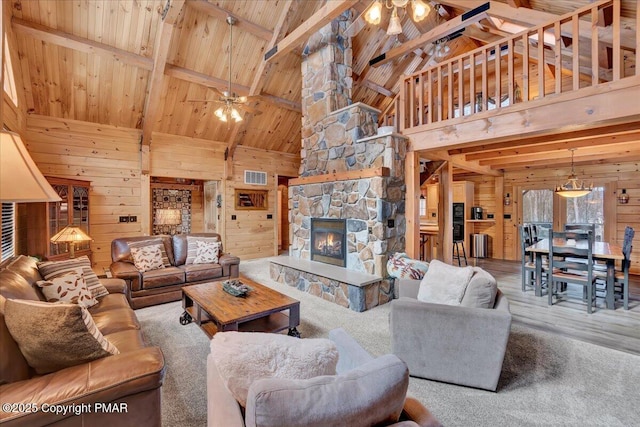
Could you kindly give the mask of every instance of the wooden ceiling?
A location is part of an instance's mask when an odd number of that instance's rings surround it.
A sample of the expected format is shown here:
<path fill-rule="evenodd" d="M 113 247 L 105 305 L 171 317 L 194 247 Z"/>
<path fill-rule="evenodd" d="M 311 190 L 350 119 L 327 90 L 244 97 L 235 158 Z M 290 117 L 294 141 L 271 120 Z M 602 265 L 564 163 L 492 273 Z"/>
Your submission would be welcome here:
<path fill-rule="evenodd" d="M 266 62 L 264 53 L 319 17 L 318 10 L 345 2 L 344 9 L 350 8 L 356 20 L 349 31 L 353 34 L 353 102 L 363 102 L 384 111 L 390 106 L 399 90 L 400 76 L 433 66 L 439 60 L 429 53 L 430 44 L 419 46 L 383 65 L 368 65 L 371 59 L 431 31 L 483 2 L 466 0 L 441 0 L 438 7 L 422 22 L 415 24 L 407 14 L 402 19 L 403 33 L 397 37 L 386 35 L 390 12 L 383 9 L 383 22 L 378 26 L 366 24 L 361 16 L 372 1 L 316 0 L 173 0 L 165 12 L 168 0 L 12 0 L 10 10 L 13 31 L 17 34 L 18 62 L 14 67 L 23 77 L 27 113 L 99 123 L 143 130 L 143 143 L 152 143 L 152 131 L 226 142 L 232 148 L 238 145 L 288 153 L 299 153 L 301 121 L 301 51 L 307 35 L 296 39 L 291 52 Z M 531 159 L 548 164 L 558 162 L 567 163 L 570 146 L 591 147 L 581 153 L 583 161 L 602 161 L 604 153 L 629 159 L 629 149 L 639 142 L 638 131 L 627 126 L 604 132 L 604 138 L 576 134 L 561 140 L 530 140 L 520 148 L 509 150 L 509 143 L 448 151 L 448 156 L 496 169 L 507 169 L 531 166 Z M 533 26 L 587 4 L 588 0 L 502 0 L 492 3 L 492 17 L 523 26 Z M 241 95 L 254 95 L 249 105 L 263 114 L 245 114 L 243 123 L 228 125 L 219 121 L 213 113 L 220 105 L 214 102 L 191 102 L 195 99 L 217 100 L 219 96 L 212 88 L 226 90 L 228 70 L 229 27 L 224 19 L 230 15 L 238 19 L 233 31 L 233 90 Z M 449 58 L 505 36 L 506 32 L 486 19 L 467 27 L 463 36 L 451 41 Z M 638 1 L 622 0 L 622 25 L 635 33 Z"/>

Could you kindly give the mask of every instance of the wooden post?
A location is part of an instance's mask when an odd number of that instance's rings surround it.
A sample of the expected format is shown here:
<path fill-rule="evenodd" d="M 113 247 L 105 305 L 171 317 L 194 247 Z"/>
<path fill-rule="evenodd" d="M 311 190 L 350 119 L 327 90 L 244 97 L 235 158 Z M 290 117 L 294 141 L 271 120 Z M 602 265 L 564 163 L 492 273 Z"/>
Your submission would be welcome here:
<path fill-rule="evenodd" d="M 419 229 L 420 225 L 419 220 L 419 208 L 420 186 L 419 178 L 420 174 L 419 165 L 419 157 L 416 151 L 411 151 L 406 154 L 405 165 L 406 197 L 405 203 L 406 227 L 405 237 L 406 243 L 406 252 L 411 258 L 418 259 L 420 250 L 419 243 Z"/>
<path fill-rule="evenodd" d="M 448 264 L 452 264 L 453 240 L 453 166 L 452 162 L 448 161 L 441 171 L 441 198 L 443 209 L 443 219 L 442 226 L 440 229 L 440 233 L 442 236 L 442 261 Z"/>
<path fill-rule="evenodd" d="M 495 186 L 495 239 L 493 247 L 493 258 L 498 259 L 504 259 L 504 177 L 500 176 L 495 178 L 494 186 Z"/>
<path fill-rule="evenodd" d="M 141 206 L 141 219 L 140 223 L 141 231 L 143 235 L 151 235 L 152 230 L 151 199 L 150 176 L 148 173 L 142 173 L 140 177 L 141 201 L 140 200 Z"/>

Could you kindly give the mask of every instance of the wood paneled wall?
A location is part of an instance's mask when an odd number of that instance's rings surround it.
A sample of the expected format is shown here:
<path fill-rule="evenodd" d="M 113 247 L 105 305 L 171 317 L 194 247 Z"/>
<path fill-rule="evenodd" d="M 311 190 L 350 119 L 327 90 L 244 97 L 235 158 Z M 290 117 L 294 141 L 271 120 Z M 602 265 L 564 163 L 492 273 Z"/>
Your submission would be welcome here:
<path fill-rule="evenodd" d="M 628 225 L 636 229 L 635 248 L 640 246 L 640 199 L 640 162 L 627 162 L 622 163 L 595 165 L 576 165 L 576 173 L 580 179 L 584 179 L 588 182 L 593 181 L 594 186 L 606 186 L 605 197 L 605 223 L 609 222 L 611 217 L 616 223 L 610 227 L 612 235 L 610 239 L 622 244 L 624 236 L 624 229 Z M 514 188 L 552 188 L 565 182 L 571 167 L 559 168 L 553 167 L 505 172 L 504 194 L 495 196 L 496 203 L 502 202 L 505 194 L 510 192 L 513 204 L 504 207 L 504 214 L 511 214 L 511 219 L 504 220 L 505 259 L 519 259 L 519 253 L 517 235 L 517 216 L 518 210 L 517 199 Z M 485 177 L 479 178 L 483 184 L 478 184 L 478 179 L 465 177 L 476 182 L 476 200 L 482 205 L 493 196 L 492 186 L 483 183 L 492 181 L 492 177 Z M 636 250 L 632 254 L 632 272 L 640 275 L 640 251 Z M 617 192 L 624 188 L 631 198 L 627 205 L 620 205 L 617 200 Z"/>
<path fill-rule="evenodd" d="M 249 259 L 277 255 L 277 225 L 279 220 L 277 216 L 277 176 L 298 177 L 300 160 L 298 156 L 277 152 L 272 152 L 242 147 L 238 147 L 235 151 L 233 165 L 233 174 L 226 184 L 224 205 L 225 209 L 225 227 L 226 233 L 225 250 L 244 259 Z M 235 188 L 248 189 L 268 189 L 268 210 L 236 210 L 234 204 Z M 244 184 L 244 170 L 262 171 L 267 172 L 267 186 Z"/>
<path fill-rule="evenodd" d="M 91 181 L 90 202 L 90 225 L 94 266 L 99 273 L 111 263 L 110 248 L 111 241 L 117 237 L 142 235 L 141 220 L 148 210 L 148 203 L 143 203 L 141 196 L 140 152 L 139 148 L 140 130 L 113 127 L 86 122 L 31 115 L 27 117 L 26 130 L 23 136 L 29 152 L 44 175 L 79 179 Z M 118 218 L 122 215 L 136 215 L 140 221 L 134 223 L 119 223 Z"/>
<path fill-rule="evenodd" d="M 141 174 L 140 130 L 58 118 L 29 115 L 23 135 L 28 149 L 41 171 L 46 175 L 87 180 L 91 181 L 90 208 L 91 233 L 94 267 L 98 273 L 111 263 L 110 250 L 111 241 L 118 237 L 150 234 L 150 176 L 169 177 L 220 181 L 224 205 L 221 224 L 225 250 L 246 259 L 275 255 L 277 251 L 277 219 L 276 215 L 277 175 L 297 176 L 300 161 L 298 156 L 241 147 L 236 148 L 231 179 L 225 181 L 224 143 L 165 134 L 154 133 L 150 153 L 150 174 Z M 268 172 L 269 209 L 265 211 L 235 211 L 233 204 L 235 188 L 266 188 L 244 184 L 244 169 Z M 195 190 L 192 194 L 192 232 L 204 230 L 203 193 Z M 134 215 L 139 218 L 137 223 L 118 223 L 119 215 Z M 267 219 L 267 214 L 271 214 L 273 219 Z M 236 220 L 231 220 L 231 215 L 236 215 Z"/>

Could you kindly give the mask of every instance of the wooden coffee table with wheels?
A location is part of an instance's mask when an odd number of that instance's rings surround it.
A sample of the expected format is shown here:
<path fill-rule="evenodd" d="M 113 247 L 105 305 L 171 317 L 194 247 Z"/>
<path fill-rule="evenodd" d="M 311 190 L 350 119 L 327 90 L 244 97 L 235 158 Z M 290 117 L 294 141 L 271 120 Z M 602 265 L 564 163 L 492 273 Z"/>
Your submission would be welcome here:
<path fill-rule="evenodd" d="M 241 276 L 240 281 L 254 289 L 243 297 L 236 297 L 224 291 L 222 281 L 213 282 L 186 286 L 182 288 L 182 304 L 185 311 L 180 318 L 180 323 L 184 325 L 195 321 L 210 338 L 217 332 L 228 331 L 278 332 L 287 329 L 289 335 L 299 337 L 298 327 L 300 320 L 300 310 L 299 301 L 282 294 L 272 289 Z"/>

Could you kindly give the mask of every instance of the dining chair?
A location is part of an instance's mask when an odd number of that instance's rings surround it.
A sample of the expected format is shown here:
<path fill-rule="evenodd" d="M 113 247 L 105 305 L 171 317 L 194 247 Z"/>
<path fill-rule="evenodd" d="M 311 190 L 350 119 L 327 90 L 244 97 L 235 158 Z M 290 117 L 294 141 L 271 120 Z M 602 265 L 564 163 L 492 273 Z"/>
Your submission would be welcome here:
<path fill-rule="evenodd" d="M 521 242 L 521 260 L 522 272 L 521 276 L 522 280 L 521 286 L 523 292 L 526 292 L 529 288 L 535 290 L 536 282 L 535 272 L 536 273 L 535 257 L 534 253 L 526 250 L 529 246 L 535 243 L 530 234 L 530 228 L 525 224 L 519 226 Z M 543 263 L 542 268 L 543 274 L 542 279 L 546 278 L 546 270 L 548 270 L 548 263 Z M 546 283 L 544 280 L 542 282 L 544 286 Z"/>
<path fill-rule="evenodd" d="M 578 232 L 558 232 L 552 231 L 549 255 L 550 266 L 548 274 L 549 279 L 548 292 L 548 304 L 553 306 L 553 297 L 558 298 L 563 291 L 568 296 L 566 285 L 571 284 L 581 285 L 586 292 L 587 312 L 591 314 L 596 301 L 596 278 L 593 271 L 593 257 L 594 233 L 590 231 L 586 233 Z M 582 241 L 586 242 L 586 246 L 577 244 Z M 571 239 L 575 243 L 570 243 Z"/>
<path fill-rule="evenodd" d="M 564 227 L 564 231 L 575 231 L 577 232 L 582 231 L 586 232 L 590 231 L 594 233 L 595 236 L 595 224 L 591 223 L 571 223 L 569 224 L 565 224 Z"/>
<path fill-rule="evenodd" d="M 629 296 L 629 273 L 631 262 L 631 254 L 633 246 L 632 244 L 635 233 L 634 229 L 626 225 L 622 249 L 624 258 L 621 265 L 621 269 L 615 271 L 614 280 L 614 293 L 620 294 L 622 297 L 624 310 L 628 310 Z M 594 269 L 594 274 L 599 282 L 603 284 L 606 289 L 607 272 L 596 266 Z"/>

